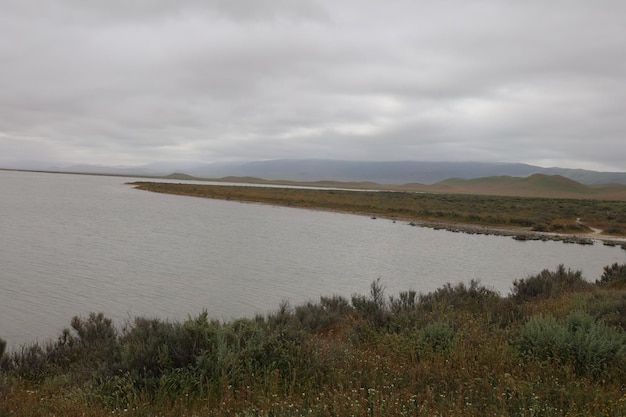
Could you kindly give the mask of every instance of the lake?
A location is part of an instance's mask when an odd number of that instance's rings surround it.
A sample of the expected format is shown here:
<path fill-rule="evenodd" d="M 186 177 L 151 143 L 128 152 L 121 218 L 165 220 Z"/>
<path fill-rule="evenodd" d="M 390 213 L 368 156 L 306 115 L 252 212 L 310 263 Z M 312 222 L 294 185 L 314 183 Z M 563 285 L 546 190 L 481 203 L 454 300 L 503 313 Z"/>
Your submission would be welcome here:
<path fill-rule="evenodd" d="M 570 245 L 559 242 L 517 241 L 509 237 L 473 235 L 408 226 L 408 222 L 339 213 L 160 194 L 137 190 L 124 183 L 137 179 L 116 177 L 0 171 L 0 287 L 0 336 L 12 347 L 56 337 L 75 315 L 87 316 L 90 312 L 102 312 L 120 325 L 136 316 L 181 320 L 207 310 L 210 317 L 225 320 L 275 311 L 283 300 L 294 306 L 327 295 L 369 294 L 369 285 L 379 277 L 389 296 L 410 289 L 425 293 L 436 289 L 448 282 L 453 284 L 477 279 L 506 296 L 514 281 L 563 264 L 570 269 L 580 269 L 590 282 L 598 278 L 607 264 L 626 262 L 626 252 L 619 247 Z"/>

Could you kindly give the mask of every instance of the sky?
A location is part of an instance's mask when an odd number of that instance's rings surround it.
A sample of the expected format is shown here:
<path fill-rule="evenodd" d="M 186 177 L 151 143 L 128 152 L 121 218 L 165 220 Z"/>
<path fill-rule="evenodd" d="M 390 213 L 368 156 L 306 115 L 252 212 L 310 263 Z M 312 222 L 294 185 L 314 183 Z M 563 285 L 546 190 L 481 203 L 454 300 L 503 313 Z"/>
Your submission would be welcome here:
<path fill-rule="evenodd" d="M 211 162 L 280 159 L 401 160 L 514 162 L 609 171 L 626 171 L 626 3 L 622 0 L 434 0 L 0 0 L 0 163 L 25 160 L 112 165 L 138 165 L 158 161 L 192 161 Z"/>

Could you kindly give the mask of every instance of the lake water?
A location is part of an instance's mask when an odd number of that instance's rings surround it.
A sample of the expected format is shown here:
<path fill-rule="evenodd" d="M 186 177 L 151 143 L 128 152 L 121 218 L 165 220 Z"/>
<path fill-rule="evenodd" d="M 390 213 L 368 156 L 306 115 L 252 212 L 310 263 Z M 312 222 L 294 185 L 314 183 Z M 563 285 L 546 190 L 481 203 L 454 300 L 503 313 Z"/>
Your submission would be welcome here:
<path fill-rule="evenodd" d="M 407 222 L 338 213 L 160 194 L 136 190 L 124 183 L 133 178 L 0 171 L 0 336 L 12 346 L 56 337 L 75 315 L 87 316 L 89 312 L 103 312 L 119 325 L 138 315 L 180 320 L 206 309 L 211 317 L 225 320 L 275 311 L 284 299 L 295 305 L 327 295 L 368 294 L 370 283 L 380 277 L 388 295 L 411 289 L 424 293 L 437 289 L 447 282 L 454 284 L 475 279 L 505 295 L 509 293 L 513 281 L 563 264 L 570 269 L 580 269 L 591 282 L 600 276 L 605 265 L 626 262 L 626 252 L 618 247 L 570 245 L 558 242 L 516 241 L 509 237 L 472 235 L 408 226 Z"/>

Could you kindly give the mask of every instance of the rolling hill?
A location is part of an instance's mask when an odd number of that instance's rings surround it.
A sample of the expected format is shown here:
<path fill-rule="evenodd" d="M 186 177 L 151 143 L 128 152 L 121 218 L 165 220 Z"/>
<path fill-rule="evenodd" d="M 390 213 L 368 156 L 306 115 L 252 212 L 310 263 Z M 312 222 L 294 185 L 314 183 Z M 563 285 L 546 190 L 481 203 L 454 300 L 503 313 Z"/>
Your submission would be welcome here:
<path fill-rule="evenodd" d="M 594 185 L 586 185 L 560 175 L 533 174 L 527 177 L 496 176 L 471 179 L 453 178 L 445 180 L 429 186 L 415 187 L 425 191 L 485 195 L 516 196 L 554 198 L 583 198 L 619 200 L 626 199 L 626 185 L 622 184 Z"/>

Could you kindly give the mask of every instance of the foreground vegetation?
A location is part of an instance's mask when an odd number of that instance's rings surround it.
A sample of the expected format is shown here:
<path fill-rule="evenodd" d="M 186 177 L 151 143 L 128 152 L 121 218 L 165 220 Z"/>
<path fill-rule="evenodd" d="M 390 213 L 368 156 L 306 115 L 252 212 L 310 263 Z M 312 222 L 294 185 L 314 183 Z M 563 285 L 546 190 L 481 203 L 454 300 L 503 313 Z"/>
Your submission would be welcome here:
<path fill-rule="evenodd" d="M 541 232 L 572 233 L 585 233 L 592 232 L 591 228 L 600 229 L 606 234 L 619 236 L 626 234 L 626 201 L 581 199 L 558 199 L 457 194 L 443 194 L 388 191 L 362 191 L 230 186 L 141 182 L 134 182 L 134 186 L 139 189 L 165 193 L 230 200 L 267 203 L 294 207 L 327 209 L 348 212 L 353 212 L 407 219 L 443 222 L 453 222 L 489 226 L 526 229 Z"/>
<path fill-rule="evenodd" d="M 584 280 L 580 273 L 562 267 L 515 281 L 510 295 L 504 297 L 474 281 L 446 286 L 425 295 L 409 291 L 388 298 L 380 281 L 372 283 L 370 295 L 353 295 L 350 300 L 336 296 L 294 307 L 284 304 L 273 314 L 225 322 L 211 320 L 205 312 L 178 323 L 141 317 L 119 328 L 101 313 L 75 318 L 57 340 L 44 345 L 33 344 L 3 355 L 4 344 L 0 342 L 0 416 L 97 416 L 108 415 L 145 416 L 325 416 L 450 415 L 479 416 L 626 416 L 626 265 L 613 264 L 594 284 Z"/>

